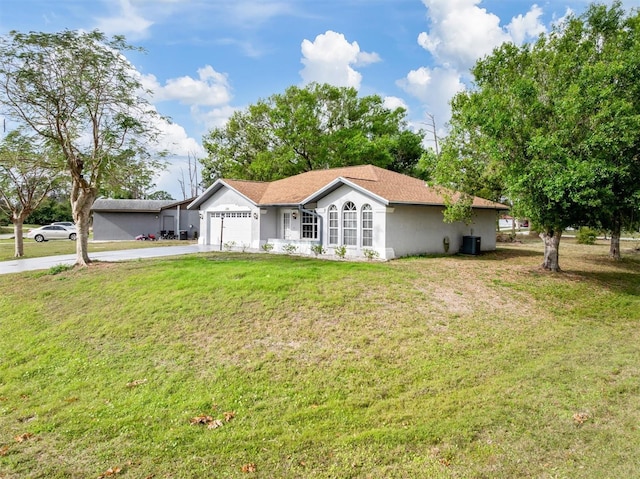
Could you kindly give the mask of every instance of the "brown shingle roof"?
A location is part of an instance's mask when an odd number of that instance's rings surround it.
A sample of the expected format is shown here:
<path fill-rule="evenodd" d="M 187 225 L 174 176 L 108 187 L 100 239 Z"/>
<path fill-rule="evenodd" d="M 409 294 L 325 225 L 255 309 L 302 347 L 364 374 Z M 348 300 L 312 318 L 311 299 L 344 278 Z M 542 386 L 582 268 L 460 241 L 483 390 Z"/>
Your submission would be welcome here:
<path fill-rule="evenodd" d="M 261 203 L 261 199 L 270 184 L 266 182 L 262 182 L 242 180 L 236 180 L 224 179 L 223 181 L 258 205 Z"/>
<path fill-rule="evenodd" d="M 440 205 L 445 205 L 445 195 L 451 195 L 453 200 L 459 195 L 442 187 L 429 187 L 424 181 L 371 165 L 356 166 L 312 171 L 268 183 L 237 180 L 222 180 L 258 205 L 292 205 L 300 203 L 340 178 L 370 192 L 384 199 L 390 204 L 394 203 Z M 474 197 L 473 206 L 478 208 L 507 209 L 504 205 L 480 198 Z"/>

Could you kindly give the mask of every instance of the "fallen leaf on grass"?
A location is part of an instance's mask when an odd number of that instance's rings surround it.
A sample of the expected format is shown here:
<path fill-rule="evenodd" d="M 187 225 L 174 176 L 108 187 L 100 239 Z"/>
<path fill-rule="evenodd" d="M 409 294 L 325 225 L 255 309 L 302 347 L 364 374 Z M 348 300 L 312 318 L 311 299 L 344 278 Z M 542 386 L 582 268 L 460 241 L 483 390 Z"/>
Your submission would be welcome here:
<path fill-rule="evenodd" d="M 107 477 L 113 476 L 120 473 L 122 468 L 118 467 L 114 467 L 116 468 L 110 468 L 106 471 L 98 476 L 98 479 L 103 479 Z"/>
<path fill-rule="evenodd" d="M 140 380 L 135 380 L 126 384 L 126 387 L 131 388 L 136 387 L 143 384 L 147 382 L 147 379 L 138 379 Z"/>
<path fill-rule="evenodd" d="M 208 424 L 212 422 L 214 420 L 212 416 L 206 415 L 202 415 L 191 418 L 190 423 L 193 424 Z"/>
<path fill-rule="evenodd" d="M 583 412 L 578 412 L 580 413 L 576 413 L 573 415 L 573 419 L 576 424 L 581 425 L 585 422 L 590 418 L 588 414 Z"/>
<path fill-rule="evenodd" d="M 219 427 L 222 427 L 224 424 L 221 420 L 217 419 L 214 420 L 207 424 L 207 428 L 210 429 L 215 429 Z"/>
<path fill-rule="evenodd" d="M 16 442 L 23 442 L 33 437 L 34 435 L 31 433 L 27 433 L 29 432 L 16 436 L 14 438 Z"/>
<path fill-rule="evenodd" d="M 249 464 L 245 464 L 241 467 L 241 471 L 245 473 L 252 473 L 257 471 L 257 467 L 255 463 L 247 463 Z"/>
<path fill-rule="evenodd" d="M 209 415 L 202 415 L 194 417 L 189 420 L 192 425 L 199 424 L 206 425 L 208 429 L 216 429 L 223 426 L 225 422 L 230 422 L 235 416 L 235 412 L 230 412 L 223 413 L 224 421 L 220 419 L 216 419 Z"/>
<path fill-rule="evenodd" d="M 0 456 L 6 456 L 9 450 L 9 446 L 6 445 L 0 448 Z"/>

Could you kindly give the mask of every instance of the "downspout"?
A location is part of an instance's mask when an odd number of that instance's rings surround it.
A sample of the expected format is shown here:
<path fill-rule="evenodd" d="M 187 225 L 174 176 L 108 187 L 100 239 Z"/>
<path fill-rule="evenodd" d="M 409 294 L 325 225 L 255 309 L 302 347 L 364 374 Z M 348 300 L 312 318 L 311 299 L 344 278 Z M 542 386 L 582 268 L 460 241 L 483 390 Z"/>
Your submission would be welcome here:
<path fill-rule="evenodd" d="M 177 220 L 176 230 L 175 230 L 178 236 L 178 239 L 180 239 L 180 205 L 177 205 L 177 211 L 176 222 Z"/>
<path fill-rule="evenodd" d="M 221 216 L 221 221 L 220 236 L 220 240 L 219 251 L 222 251 L 223 239 L 224 220 L 224 213 L 222 213 Z"/>
<path fill-rule="evenodd" d="M 314 211 L 308 210 L 299 205 L 298 210 L 302 213 L 307 213 L 319 219 L 319 228 L 318 233 L 320 245 L 323 245 L 323 217 L 319 214 Z M 302 214 L 301 216 L 301 225 L 302 223 Z"/>

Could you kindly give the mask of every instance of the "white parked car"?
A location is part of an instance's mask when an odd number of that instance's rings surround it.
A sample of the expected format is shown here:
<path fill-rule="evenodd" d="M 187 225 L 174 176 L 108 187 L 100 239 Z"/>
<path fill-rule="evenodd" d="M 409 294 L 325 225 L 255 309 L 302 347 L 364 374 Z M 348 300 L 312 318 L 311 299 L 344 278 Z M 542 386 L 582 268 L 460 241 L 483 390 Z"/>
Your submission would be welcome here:
<path fill-rule="evenodd" d="M 63 226 L 69 229 L 76 230 L 76 226 L 73 222 L 67 221 L 62 221 L 60 222 L 54 222 L 50 224 L 54 225 L 58 225 Z"/>
<path fill-rule="evenodd" d="M 28 238 L 33 239 L 37 242 L 40 242 L 58 239 L 68 239 L 73 241 L 76 240 L 77 234 L 75 227 L 73 229 L 60 225 L 49 225 L 29 230 L 26 236 Z"/>

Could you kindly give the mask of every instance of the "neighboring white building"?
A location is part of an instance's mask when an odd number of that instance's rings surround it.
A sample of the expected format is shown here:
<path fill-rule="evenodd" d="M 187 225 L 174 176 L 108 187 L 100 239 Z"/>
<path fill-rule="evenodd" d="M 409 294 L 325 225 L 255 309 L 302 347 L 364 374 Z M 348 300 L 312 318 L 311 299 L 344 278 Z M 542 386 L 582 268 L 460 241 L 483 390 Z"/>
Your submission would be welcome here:
<path fill-rule="evenodd" d="M 382 260 L 417 254 L 457 254 L 463 243 L 463 236 L 473 236 L 480 244 L 481 251 L 494 250 L 496 245 L 496 224 L 498 213 L 508 209 L 505 205 L 474 197 L 472 224 L 444 223 L 443 217 L 446 189 L 429 187 L 424 181 L 370 165 L 311 171 L 273 182 L 258 182 L 238 180 L 219 179 L 189 205 L 187 209 L 200 211 L 199 243 L 234 249 L 259 250 L 266 243 L 273 245 L 275 251 L 286 251 L 285 246 L 294 245 L 297 253 L 312 254 L 311 245 L 322 244 L 328 254 L 333 254 L 336 247 L 346 246 L 346 257 L 363 257 L 366 250 L 374 250 Z"/>
<path fill-rule="evenodd" d="M 528 220 L 520 220 L 508 215 L 501 215 L 499 219 L 499 230 L 515 229 L 519 230 L 523 228 L 528 228 L 529 224 Z"/>

